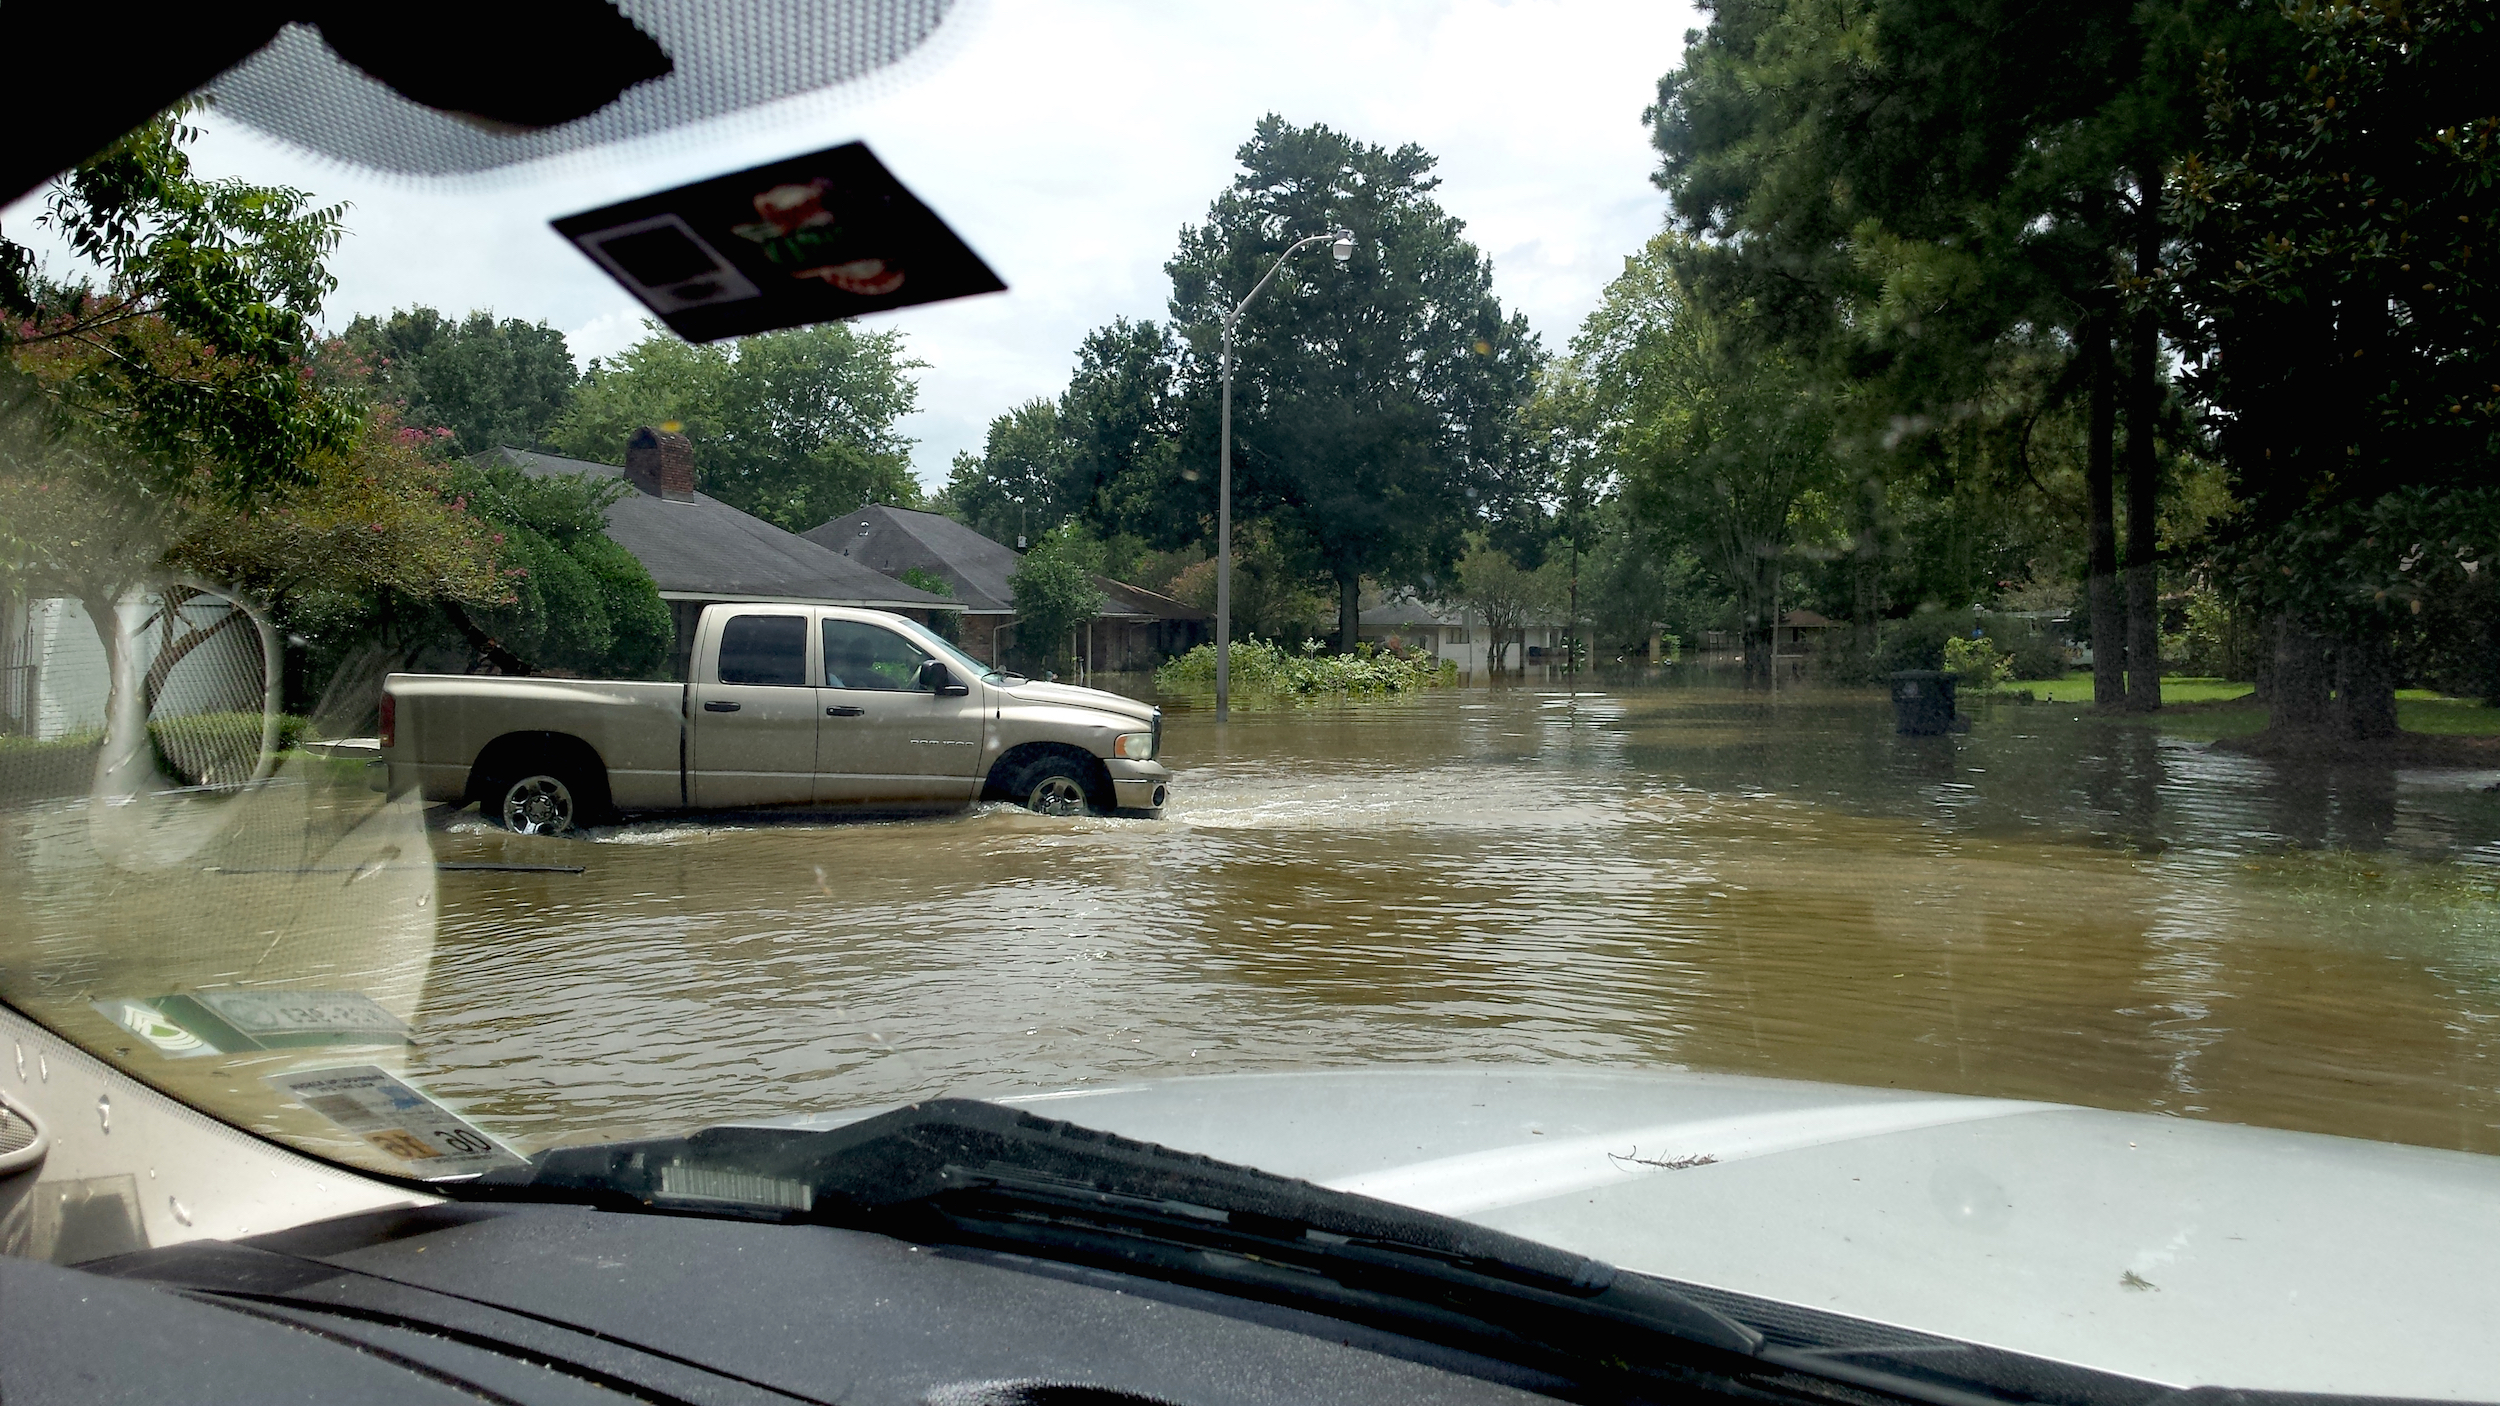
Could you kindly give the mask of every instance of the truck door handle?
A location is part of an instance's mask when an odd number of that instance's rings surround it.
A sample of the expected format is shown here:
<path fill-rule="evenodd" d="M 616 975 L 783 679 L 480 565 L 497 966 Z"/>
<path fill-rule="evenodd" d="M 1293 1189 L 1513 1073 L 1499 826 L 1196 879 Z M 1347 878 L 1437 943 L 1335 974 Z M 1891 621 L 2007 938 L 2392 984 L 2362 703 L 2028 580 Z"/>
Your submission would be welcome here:
<path fill-rule="evenodd" d="M 738 702 L 730 701 L 706 701 L 703 706 L 706 712 L 727 713 L 739 711 L 741 706 Z"/>
<path fill-rule="evenodd" d="M 826 716 L 833 717 L 854 717 L 864 715 L 866 710 L 860 707 L 852 706 L 832 706 L 825 710 Z"/>

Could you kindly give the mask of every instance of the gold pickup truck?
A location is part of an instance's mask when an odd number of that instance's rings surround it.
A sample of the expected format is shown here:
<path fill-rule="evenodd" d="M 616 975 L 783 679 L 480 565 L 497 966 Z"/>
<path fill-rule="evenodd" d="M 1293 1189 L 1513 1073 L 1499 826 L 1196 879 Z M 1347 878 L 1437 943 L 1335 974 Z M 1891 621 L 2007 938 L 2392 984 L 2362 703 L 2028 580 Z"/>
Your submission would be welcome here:
<path fill-rule="evenodd" d="M 1008 799 L 1041 813 L 1160 815 L 1171 775 L 1158 761 L 1162 714 L 1153 706 L 1099 690 L 1034 681 L 978 663 L 910 619 L 874 610 L 783 604 L 714 604 L 701 613 L 686 683 L 610 682 L 556 678 L 391 674 L 383 685 L 377 784 L 439 802 L 470 802 L 516 832 L 559 834 L 624 813 L 767 807 L 956 809 L 983 798 Z"/>

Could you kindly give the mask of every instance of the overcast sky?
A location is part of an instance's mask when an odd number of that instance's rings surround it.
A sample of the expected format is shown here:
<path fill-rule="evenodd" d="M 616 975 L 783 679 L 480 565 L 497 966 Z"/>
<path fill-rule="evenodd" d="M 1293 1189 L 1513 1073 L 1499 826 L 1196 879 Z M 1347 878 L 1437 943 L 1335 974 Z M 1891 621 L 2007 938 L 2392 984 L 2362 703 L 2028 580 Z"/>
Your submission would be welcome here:
<path fill-rule="evenodd" d="M 897 75 L 844 100 L 727 135 L 444 191 L 395 184 L 305 160 L 213 116 L 197 157 L 205 171 L 300 186 L 351 205 L 328 321 L 422 302 L 453 313 L 479 307 L 565 329 L 578 360 L 613 352 L 641 336 L 641 307 L 546 227 L 548 218 L 769 159 L 861 138 L 1004 277 L 1008 293 L 871 318 L 899 329 L 922 361 L 920 411 L 907 422 L 921 479 L 935 487 L 957 450 L 977 448 L 989 419 L 1015 403 L 1062 389 L 1080 335 L 1116 316 L 1165 317 L 1164 260 L 1235 172 L 1234 153 L 1268 110 L 1300 125 L 1320 121 L 1382 146 L 1414 141 L 1440 158 L 1441 201 L 1495 263 L 1495 292 L 1558 348 L 1664 214 L 1641 114 L 1698 18 L 1688 5 L 1585 0 L 1347 0 L 1254 5 L 1137 0 L 967 0 L 930 49 Z M 28 236 L 24 204 L 0 213 L 13 238 Z"/>

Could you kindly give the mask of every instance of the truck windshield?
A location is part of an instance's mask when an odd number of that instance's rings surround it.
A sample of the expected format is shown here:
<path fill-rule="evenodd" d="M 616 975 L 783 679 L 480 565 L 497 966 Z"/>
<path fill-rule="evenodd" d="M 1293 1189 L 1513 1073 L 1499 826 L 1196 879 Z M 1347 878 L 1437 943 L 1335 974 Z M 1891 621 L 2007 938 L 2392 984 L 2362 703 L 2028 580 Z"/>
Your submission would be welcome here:
<path fill-rule="evenodd" d="M 965 677 L 995 682 L 1020 675 L 974 659 L 930 629 L 905 619 L 898 624 L 913 641 L 947 664 L 949 669 Z"/>

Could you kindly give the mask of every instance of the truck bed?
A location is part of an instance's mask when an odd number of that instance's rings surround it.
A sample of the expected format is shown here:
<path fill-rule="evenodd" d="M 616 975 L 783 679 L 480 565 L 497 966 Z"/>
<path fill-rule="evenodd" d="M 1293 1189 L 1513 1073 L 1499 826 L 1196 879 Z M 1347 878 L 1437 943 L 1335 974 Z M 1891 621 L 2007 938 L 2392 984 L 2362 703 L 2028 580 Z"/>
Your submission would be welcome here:
<path fill-rule="evenodd" d="M 685 686 L 679 683 L 598 681 L 535 677 L 393 674 L 385 686 L 397 701 L 395 739 L 389 755 L 394 767 L 404 767 L 428 801 L 458 801 L 465 795 L 471 767 L 484 747 L 509 734 L 563 733 L 589 743 L 606 763 L 610 797 L 618 808 L 632 810 L 670 809 L 686 804 L 682 772 Z"/>

